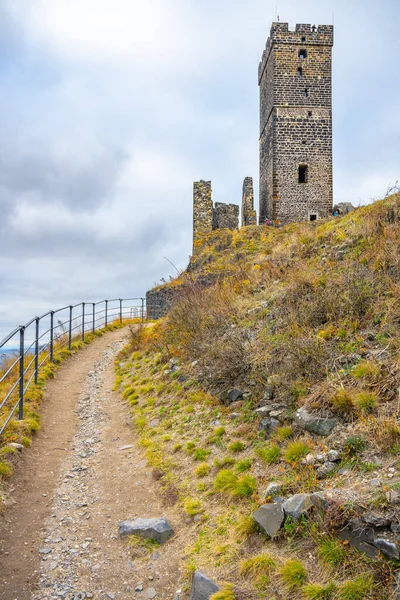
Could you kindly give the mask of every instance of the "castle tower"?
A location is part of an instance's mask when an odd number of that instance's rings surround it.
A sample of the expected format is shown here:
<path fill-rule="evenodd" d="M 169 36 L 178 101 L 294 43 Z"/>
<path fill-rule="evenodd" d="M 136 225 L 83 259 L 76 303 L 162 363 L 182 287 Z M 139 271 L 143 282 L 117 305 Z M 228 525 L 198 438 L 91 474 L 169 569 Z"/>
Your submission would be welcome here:
<path fill-rule="evenodd" d="M 331 89 L 331 58 L 333 42 L 333 25 L 313 26 L 299 23 L 294 30 L 289 29 L 288 23 L 273 23 L 259 67 L 260 105 L 260 205 L 259 212 L 260 224 L 267 219 L 284 224 L 295 221 L 314 220 L 328 216 L 333 201 L 332 174 L 332 112 Z"/>

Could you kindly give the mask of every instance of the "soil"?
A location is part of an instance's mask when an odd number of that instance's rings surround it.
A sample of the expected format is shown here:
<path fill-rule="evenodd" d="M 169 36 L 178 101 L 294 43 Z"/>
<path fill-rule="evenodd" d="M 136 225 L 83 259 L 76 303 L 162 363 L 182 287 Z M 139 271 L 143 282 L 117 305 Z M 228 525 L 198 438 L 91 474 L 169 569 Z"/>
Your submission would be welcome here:
<path fill-rule="evenodd" d="M 127 330 L 117 330 L 97 339 L 65 363 L 57 372 L 55 379 L 48 383 L 42 409 L 42 426 L 31 448 L 23 451 L 16 465 L 7 495 L 7 507 L 0 516 L 0 600 L 84 599 L 127 600 L 161 598 L 183 600 L 179 588 L 182 536 L 178 533 L 184 529 L 177 509 L 160 497 L 159 486 L 135 442 L 128 405 L 122 401 L 118 392 L 112 391 L 114 383 L 113 359 L 127 341 Z M 145 549 L 132 547 L 118 536 L 119 521 L 140 517 L 167 517 L 175 531 L 175 537 L 159 548 Z"/>

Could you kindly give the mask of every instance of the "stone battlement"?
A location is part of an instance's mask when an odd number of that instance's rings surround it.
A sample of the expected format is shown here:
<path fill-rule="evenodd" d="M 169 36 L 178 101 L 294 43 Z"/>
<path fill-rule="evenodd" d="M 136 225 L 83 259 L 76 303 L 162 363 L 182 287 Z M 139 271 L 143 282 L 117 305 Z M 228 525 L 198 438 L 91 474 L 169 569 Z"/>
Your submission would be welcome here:
<path fill-rule="evenodd" d="M 276 22 L 272 24 L 269 37 L 260 62 L 258 70 L 259 84 L 268 60 L 273 44 L 296 44 L 308 46 L 313 45 L 318 45 L 333 46 L 334 40 L 334 29 L 333 25 L 324 25 L 296 24 L 295 28 L 290 28 L 288 23 Z"/>

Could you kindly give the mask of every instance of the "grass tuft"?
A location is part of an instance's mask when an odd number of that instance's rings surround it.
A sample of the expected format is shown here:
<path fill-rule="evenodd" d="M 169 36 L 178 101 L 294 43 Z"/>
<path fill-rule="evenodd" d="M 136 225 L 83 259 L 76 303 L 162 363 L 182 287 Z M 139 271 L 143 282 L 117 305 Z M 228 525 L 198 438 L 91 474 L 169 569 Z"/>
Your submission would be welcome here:
<path fill-rule="evenodd" d="M 307 578 L 307 574 L 306 570 L 304 566 L 299 560 L 295 559 L 289 559 L 280 569 L 280 575 L 287 588 L 291 590 L 301 587 L 305 582 Z"/>

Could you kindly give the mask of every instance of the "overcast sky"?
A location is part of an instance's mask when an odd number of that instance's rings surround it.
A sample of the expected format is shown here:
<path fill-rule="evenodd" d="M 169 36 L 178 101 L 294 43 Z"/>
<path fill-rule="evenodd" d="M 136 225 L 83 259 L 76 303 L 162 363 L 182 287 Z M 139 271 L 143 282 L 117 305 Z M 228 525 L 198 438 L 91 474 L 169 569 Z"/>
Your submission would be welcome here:
<path fill-rule="evenodd" d="M 398 0 L 89 0 L 0 0 L 0 339 L 15 326 L 48 309 L 84 300 L 145 295 L 146 290 L 174 271 L 164 256 L 181 269 L 186 266 L 191 249 L 192 181 L 211 178 L 214 200 L 240 203 L 243 177 L 253 175 L 258 195 L 258 101 L 257 66 L 277 10 L 282 22 L 336 25 L 333 69 L 334 177 L 334 200 L 366 203 L 384 193 L 400 176 L 399 38 L 400 4 Z"/>

